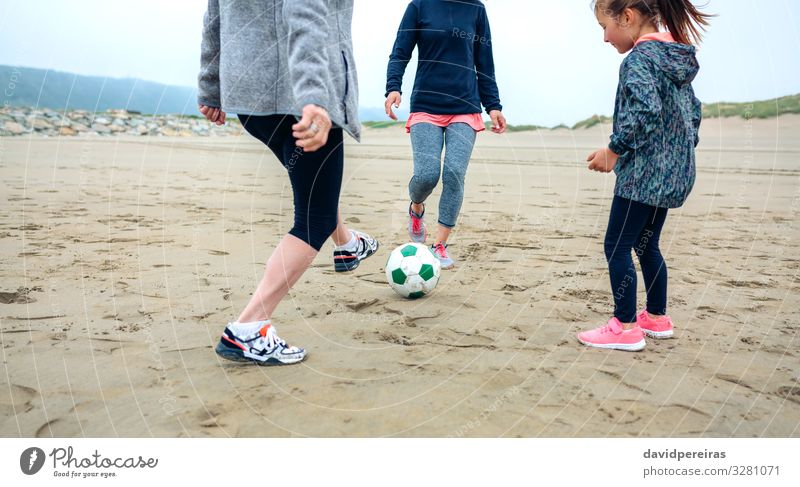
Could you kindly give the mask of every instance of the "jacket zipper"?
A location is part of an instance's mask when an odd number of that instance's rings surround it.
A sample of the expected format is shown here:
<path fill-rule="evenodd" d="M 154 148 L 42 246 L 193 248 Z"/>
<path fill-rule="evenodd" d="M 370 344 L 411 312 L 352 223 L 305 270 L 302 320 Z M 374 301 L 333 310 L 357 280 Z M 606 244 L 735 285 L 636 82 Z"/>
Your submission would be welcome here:
<path fill-rule="evenodd" d="M 344 123 L 348 124 L 347 106 L 346 104 L 347 98 L 349 91 L 349 68 L 345 53 L 346 52 L 342 51 L 342 56 L 344 67 L 345 84 L 344 95 L 342 101 L 343 110 L 344 114 Z"/>

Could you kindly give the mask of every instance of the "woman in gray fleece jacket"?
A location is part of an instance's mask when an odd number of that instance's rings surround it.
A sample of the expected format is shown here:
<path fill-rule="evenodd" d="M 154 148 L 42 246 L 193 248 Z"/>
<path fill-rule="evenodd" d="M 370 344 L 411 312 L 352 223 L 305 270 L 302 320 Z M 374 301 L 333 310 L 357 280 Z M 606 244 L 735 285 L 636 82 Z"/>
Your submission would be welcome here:
<path fill-rule="evenodd" d="M 212 122 L 224 125 L 227 112 L 236 113 L 247 131 L 268 146 L 286 168 L 294 192 L 294 225 L 268 259 L 263 277 L 249 302 L 236 321 L 228 324 L 216 348 L 218 354 L 227 359 L 264 365 L 297 363 L 306 357 L 305 349 L 287 345 L 277 334 L 271 323 L 272 312 L 309 266 L 329 236 L 335 241 L 334 265 L 337 272 L 351 271 L 378 249 L 378 242 L 364 233 L 346 229 L 338 214 L 338 203 L 343 171 L 343 131 L 359 140 L 357 79 L 353 59 L 351 36 L 353 0 L 209 0 L 205 17 L 201 50 L 201 69 L 198 79 L 198 102 L 201 113 Z"/>

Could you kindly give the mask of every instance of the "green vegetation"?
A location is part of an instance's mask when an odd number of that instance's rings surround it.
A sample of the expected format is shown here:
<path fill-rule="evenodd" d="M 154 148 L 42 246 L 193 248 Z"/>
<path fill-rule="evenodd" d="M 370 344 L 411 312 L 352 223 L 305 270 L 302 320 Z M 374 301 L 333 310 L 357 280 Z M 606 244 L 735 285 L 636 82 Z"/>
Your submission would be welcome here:
<path fill-rule="evenodd" d="M 362 125 L 367 128 L 381 129 L 391 127 L 400 126 L 404 126 L 406 122 L 404 121 L 394 121 L 388 120 L 390 121 L 366 121 L 362 122 Z"/>
<path fill-rule="evenodd" d="M 544 130 L 548 130 L 548 128 L 535 125 L 512 125 L 508 124 L 507 127 L 507 132 L 516 132 L 529 131 Z M 485 124 L 486 130 L 491 130 L 492 126 L 492 122 L 488 121 Z"/>
<path fill-rule="evenodd" d="M 731 103 L 721 102 L 709 104 L 703 106 L 703 118 L 728 117 L 733 117 L 738 116 L 747 119 L 755 118 L 760 119 L 774 117 L 785 114 L 795 114 L 800 113 L 800 94 L 798 94 L 767 100 L 744 103 Z"/>
<path fill-rule="evenodd" d="M 594 115 L 586 119 L 578 122 L 572 127 L 573 130 L 580 129 L 587 129 L 595 126 L 599 124 L 609 124 L 613 121 L 612 117 L 605 116 L 601 115 Z"/>

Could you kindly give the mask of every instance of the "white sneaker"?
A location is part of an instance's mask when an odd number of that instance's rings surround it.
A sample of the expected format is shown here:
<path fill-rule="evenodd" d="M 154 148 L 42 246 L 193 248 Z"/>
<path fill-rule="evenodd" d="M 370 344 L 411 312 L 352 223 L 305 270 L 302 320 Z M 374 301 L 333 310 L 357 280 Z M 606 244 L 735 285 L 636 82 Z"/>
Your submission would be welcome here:
<path fill-rule="evenodd" d="M 335 272 L 348 272 L 354 270 L 359 266 L 361 261 L 373 255 L 379 249 L 379 242 L 368 234 L 354 230 L 350 231 L 354 235 L 356 242 L 356 246 L 354 250 L 350 250 L 342 248 L 336 248 L 333 255 Z"/>
<path fill-rule="evenodd" d="M 282 365 L 298 363 L 306 357 L 305 349 L 287 345 L 277 334 L 275 328 L 270 321 L 264 321 L 251 324 L 229 323 L 225 329 L 215 350 L 218 355 L 228 360 L 244 362 L 252 362 L 262 365 Z"/>

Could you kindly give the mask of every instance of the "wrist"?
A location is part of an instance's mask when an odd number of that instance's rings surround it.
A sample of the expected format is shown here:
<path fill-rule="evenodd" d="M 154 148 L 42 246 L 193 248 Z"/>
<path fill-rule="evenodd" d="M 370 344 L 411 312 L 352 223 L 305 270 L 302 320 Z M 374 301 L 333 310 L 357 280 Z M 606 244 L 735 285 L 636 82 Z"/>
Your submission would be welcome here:
<path fill-rule="evenodd" d="M 618 156 L 620 156 L 627 152 L 627 147 L 623 144 L 613 135 L 610 142 L 607 147 L 608 150 Z"/>

